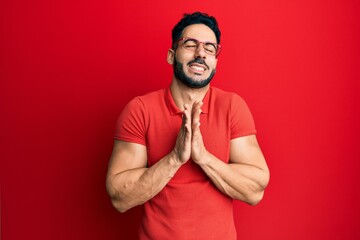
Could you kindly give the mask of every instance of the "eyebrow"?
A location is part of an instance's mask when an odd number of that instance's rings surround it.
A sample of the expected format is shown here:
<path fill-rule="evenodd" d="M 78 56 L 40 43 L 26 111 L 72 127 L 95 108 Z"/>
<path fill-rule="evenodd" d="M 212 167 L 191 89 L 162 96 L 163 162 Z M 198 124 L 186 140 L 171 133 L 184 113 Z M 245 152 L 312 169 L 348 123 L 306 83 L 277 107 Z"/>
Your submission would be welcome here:
<path fill-rule="evenodd" d="M 184 38 L 193 39 L 201 42 L 208 43 L 216 43 L 217 45 L 217 40 L 213 41 L 211 40 L 207 40 L 203 41 L 194 37 L 189 37 L 183 36 L 179 39 Z"/>

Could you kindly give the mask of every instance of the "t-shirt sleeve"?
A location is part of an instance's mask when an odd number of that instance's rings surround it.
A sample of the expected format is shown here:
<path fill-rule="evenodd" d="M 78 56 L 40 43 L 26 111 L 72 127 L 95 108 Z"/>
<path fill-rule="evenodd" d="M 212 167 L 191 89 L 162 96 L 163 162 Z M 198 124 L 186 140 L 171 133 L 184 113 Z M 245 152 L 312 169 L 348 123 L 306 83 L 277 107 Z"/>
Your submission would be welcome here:
<path fill-rule="evenodd" d="M 234 94 L 232 98 L 231 105 L 231 116 L 230 120 L 231 128 L 231 139 L 232 139 L 253 134 L 256 134 L 256 130 L 254 121 L 251 113 L 245 101 L 239 96 L 235 94 Z"/>
<path fill-rule="evenodd" d="M 114 139 L 146 145 L 146 139 L 145 134 L 146 136 L 145 112 L 145 108 L 143 103 L 138 96 L 130 101 L 126 106 L 120 115 L 117 121 L 115 130 Z"/>

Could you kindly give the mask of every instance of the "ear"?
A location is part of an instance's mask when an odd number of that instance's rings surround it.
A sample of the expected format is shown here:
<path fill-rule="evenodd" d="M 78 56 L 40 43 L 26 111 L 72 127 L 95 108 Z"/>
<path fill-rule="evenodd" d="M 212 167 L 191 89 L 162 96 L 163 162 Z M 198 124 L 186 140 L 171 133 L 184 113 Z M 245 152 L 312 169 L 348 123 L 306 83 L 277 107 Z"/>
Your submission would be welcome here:
<path fill-rule="evenodd" d="M 217 65 L 218 59 L 218 58 L 216 58 L 215 61 L 215 70 Z"/>
<path fill-rule="evenodd" d="M 173 49 L 169 49 L 167 55 L 167 62 L 172 65 L 174 63 L 175 51 Z"/>

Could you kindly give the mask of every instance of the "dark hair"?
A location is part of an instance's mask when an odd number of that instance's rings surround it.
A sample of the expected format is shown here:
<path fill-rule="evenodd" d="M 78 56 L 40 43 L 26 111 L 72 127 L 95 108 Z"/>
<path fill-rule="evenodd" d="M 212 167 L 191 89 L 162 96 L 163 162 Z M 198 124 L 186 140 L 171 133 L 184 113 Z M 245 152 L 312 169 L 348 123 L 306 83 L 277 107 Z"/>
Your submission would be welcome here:
<path fill-rule="evenodd" d="M 219 43 L 220 45 L 220 39 L 221 33 L 218 27 L 218 25 L 217 20 L 212 16 L 207 15 L 209 14 L 199 12 L 195 12 L 191 14 L 184 14 L 184 16 L 174 27 L 172 31 L 172 48 L 175 49 L 176 45 L 176 41 L 180 38 L 182 34 L 184 29 L 188 26 L 194 24 L 203 24 L 209 27 L 214 33 L 216 37 L 218 45 Z"/>

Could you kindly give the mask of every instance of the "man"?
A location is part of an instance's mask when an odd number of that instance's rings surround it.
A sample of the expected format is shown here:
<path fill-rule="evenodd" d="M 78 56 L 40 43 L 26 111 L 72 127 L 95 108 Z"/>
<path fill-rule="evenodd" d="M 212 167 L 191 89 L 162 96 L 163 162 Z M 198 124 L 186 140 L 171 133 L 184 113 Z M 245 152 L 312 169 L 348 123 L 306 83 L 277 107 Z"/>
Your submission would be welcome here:
<path fill-rule="evenodd" d="M 170 87 L 133 99 L 125 108 L 118 120 L 113 151 L 110 162 L 107 179 L 107 190 L 116 209 L 123 212 L 135 206 L 144 205 L 143 217 L 139 233 L 140 239 L 194 239 L 198 240 L 221 239 L 236 239 L 236 232 L 233 217 L 233 198 L 254 205 L 261 200 L 269 179 L 269 172 L 264 158 L 256 139 L 254 123 L 250 112 L 246 104 L 238 95 L 220 90 L 209 85 L 214 75 L 220 51 L 220 32 L 215 18 L 202 13 L 197 12 L 192 14 L 185 14 L 183 19 L 172 30 L 172 49 L 168 49 L 167 62 L 173 65 L 174 73 Z"/>

